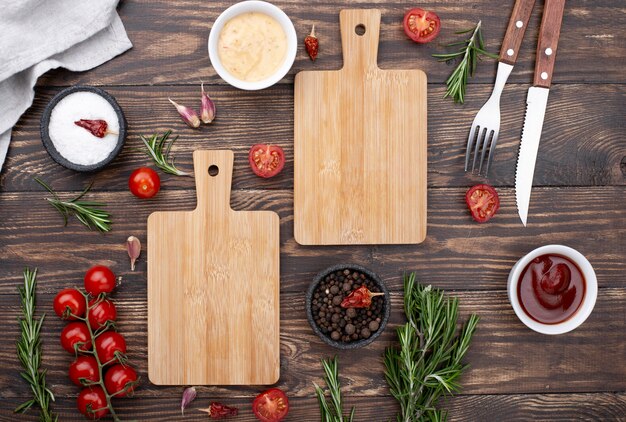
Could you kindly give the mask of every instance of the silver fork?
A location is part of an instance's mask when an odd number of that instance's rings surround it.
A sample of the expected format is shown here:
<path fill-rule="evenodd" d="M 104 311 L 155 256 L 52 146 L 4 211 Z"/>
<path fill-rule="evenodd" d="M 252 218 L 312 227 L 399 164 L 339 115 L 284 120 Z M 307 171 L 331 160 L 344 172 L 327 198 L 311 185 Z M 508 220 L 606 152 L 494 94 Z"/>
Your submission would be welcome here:
<path fill-rule="evenodd" d="M 478 174 L 482 174 L 483 164 L 488 150 L 489 152 L 484 174 L 487 175 L 491 164 L 498 139 L 500 127 L 500 99 L 503 89 L 516 61 L 526 27 L 536 0 L 516 0 L 500 51 L 498 67 L 495 84 L 491 96 L 478 112 L 472 124 L 468 138 L 465 163 L 465 171 L 468 171 L 472 152 L 474 153 L 470 171 L 474 172 L 478 163 Z"/>

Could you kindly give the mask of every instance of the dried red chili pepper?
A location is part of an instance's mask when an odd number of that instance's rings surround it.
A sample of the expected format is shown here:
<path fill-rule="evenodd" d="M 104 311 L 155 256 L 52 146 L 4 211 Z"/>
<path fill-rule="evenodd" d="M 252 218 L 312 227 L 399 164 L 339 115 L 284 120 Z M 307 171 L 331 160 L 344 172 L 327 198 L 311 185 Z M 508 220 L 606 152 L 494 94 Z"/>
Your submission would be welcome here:
<path fill-rule="evenodd" d="M 107 132 L 108 126 L 106 120 L 96 120 L 80 119 L 79 121 L 75 121 L 74 124 L 89 131 L 93 135 L 99 138 L 102 138 L 108 134 L 113 132 Z"/>
<path fill-rule="evenodd" d="M 209 408 L 203 409 L 199 409 L 199 410 L 208 414 L 211 419 L 221 419 L 226 418 L 232 416 L 238 416 L 238 408 L 230 407 L 220 403 L 212 402 Z"/>
<path fill-rule="evenodd" d="M 304 41 L 306 49 L 312 61 L 316 61 L 315 60 L 318 54 L 319 45 L 319 41 L 315 34 L 315 26 L 313 25 L 311 33 L 306 37 Z"/>
<path fill-rule="evenodd" d="M 372 292 L 364 286 L 363 286 L 353 291 L 346 297 L 345 297 L 341 303 L 341 307 L 346 308 L 367 308 L 371 305 L 373 297 L 378 296 L 384 295 L 384 293 L 374 293 Z"/>

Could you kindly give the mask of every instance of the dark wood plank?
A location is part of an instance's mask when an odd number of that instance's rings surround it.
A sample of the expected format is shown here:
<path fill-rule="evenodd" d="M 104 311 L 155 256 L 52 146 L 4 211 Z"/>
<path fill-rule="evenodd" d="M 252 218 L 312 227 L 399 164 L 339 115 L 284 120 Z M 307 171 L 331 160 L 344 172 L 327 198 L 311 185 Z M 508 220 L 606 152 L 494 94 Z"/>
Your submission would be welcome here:
<path fill-rule="evenodd" d="M 198 104 L 200 87 L 106 87 L 117 98 L 129 120 L 129 134 L 125 148 L 119 157 L 109 166 L 95 175 L 79 174 L 58 165 L 47 155 L 40 141 L 39 120 L 44 107 L 58 89 L 38 89 L 35 103 L 15 127 L 8 157 L 0 177 L 1 191 L 31 190 L 38 189 L 32 178 L 36 175 L 44 178 L 61 190 L 80 190 L 86 181 L 97 178 L 97 190 L 127 190 L 127 177 L 137 167 L 150 164 L 148 157 L 137 149 L 142 145 L 138 135 L 173 129 L 180 137 L 174 151 L 177 162 L 182 169 L 191 169 L 191 152 L 196 149 L 234 149 L 236 156 L 233 189 L 293 189 L 293 88 L 284 86 L 276 87 L 260 93 L 245 92 L 214 86 L 209 87 L 217 103 L 218 117 L 214 124 L 195 131 L 186 127 L 167 100 L 170 96 L 188 105 Z M 626 96 L 626 85 L 560 85 L 554 87 L 551 94 L 534 179 L 535 186 L 574 185 L 626 185 L 626 121 L 623 117 L 623 103 Z M 464 107 L 452 106 L 448 99 L 442 100 L 443 86 L 430 86 L 429 93 L 428 186 L 433 187 L 467 186 L 483 179 L 463 173 L 466 138 L 475 114 L 490 93 L 490 86 L 470 87 L 471 98 Z M 509 86 L 502 99 L 502 128 L 495 158 L 488 182 L 497 186 L 510 186 L 514 185 L 515 169 L 524 114 L 527 85 Z M 247 161 L 248 150 L 254 143 L 276 143 L 286 150 L 287 164 L 281 175 L 269 180 L 260 179 L 250 171 Z M 164 189 L 194 187 L 192 178 L 164 176 Z"/>
<path fill-rule="evenodd" d="M 365 265 L 381 275 L 393 289 L 401 288 L 401 272 L 416 270 L 419 276 L 441 287 L 458 290 L 505 289 L 508 273 L 515 261 L 529 251 L 544 244 L 557 243 L 569 245 L 584 253 L 596 269 L 600 287 L 622 287 L 626 264 L 623 240 L 626 234 L 626 212 L 623 187 L 580 188 L 535 188 L 532 196 L 529 226 L 524 228 L 518 218 L 513 189 L 500 189 L 501 208 L 497 216 L 487 224 L 479 225 L 471 219 L 464 203 L 464 189 L 430 189 L 428 197 L 428 234 L 424 244 L 411 246 L 393 245 L 342 247 L 302 247 L 293 240 L 293 193 L 289 191 L 234 191 L 231 201 L 233 208 L 251 210 L 267 209 L 276 211 L 281 216 L 281 287 L 283 292 L 303 292 L 308 283 L 318 271 L 338 262 L 355 262 Z M 0 196 L 0 280 L 0 293 L 15 293 L 14 285 L 19 282 L 24 265 L 41 267 L 45 274 L 39 287 L 47 293 L 72 280 L 80 281 L 81 273 L 96 261 L 109 265 L 118 273 L 130 278 L 144 295 L 146 225 L 147 215 L 156 210 L 181 210 L 195 208 L 195 191 L 163 190 L 153 201 L 136 200 L 129 192 L 97 192 L 88 197 L 108 203 L 113 217 L 113 231 L 104 235 L 88 230 L 74 219 L 65 229 L 60 216 L 44 199 L 46 192 L 16 193 L 3 192 Z M 130 234 L 138 236 L 145 245 L 135 273 L 130 273 L 124 242 Z"/>
<path fill-rule="evenodd" d="M 46 85 L 65 85 L 77 83 L 130 85 L 135 84 L 190 83 L 195 84 L 199 79 L 224 84 L 216 75 L 208 60 L 207 41 L 211 26 L 218 15 L 235 1 L 207 1 L 193 0 L 177 2 L 137 0 L 121 2 L 120 13 L 134 48 L 123 55 L 93 71 L 77 74 L 64 71 L 52 72 L 39 83 Z M 320 39 L 320 56 L 313 65 L 300 44 L 296 62 L 283 82 L 292 83 L 294 74 L 301 70 L 320 69 L 338 69 L 342 63 L 338 17 L 339 11 L 344 7 L 379 8 L 382 12 L 381 39 L 379 50 L 379 65 L 383 68 L 411 69 L 418 68 L 425 70 L 431 82 L 443 83 L 453 68 L 438 62 L 430 54 L 446 51 L 445 45 L 460 39 L 454 32 L 472 27 L 478 20 L 482 19 L 488 51 L 498 53 L 514 2 L 493 0 L 455 2 L 451 1 L 441 2 L 427 6 L 441 17 L 443 30 L 435 42 L 421 46 L 409 41 L 402 29 L 402 19 L 405 12 L 411 5 L 403 1 L 352 1 L 349 5 L 326 1 L 307 2 L 292 0 L 274 2 L 292 18 L 300 41 L 309 33 L 311 25 L 315 23 Z M 583 0 L 570 0 L 565 10 L 554 79 L 555 83 L 572 82 L 625 82 L 623 59 L 626 55 L 626 45 L 623 41 L 626 27 L 626 17 L 618 2 L 607 0 L 590 2 Z M 539 25 L 543 4 L 538 1 L 531 19 L 511 81 L 529 83 L 532 78 Z M 493 83 L 495 68 L 493 60 L 481 65 L 474 82 Z"/>
<path fill-rule="evenodd" d="M 594 312 L 582 326 L 568 335 L 548 336 L 529 331 L 516 317 L 510 305 L 505 291 L 454 292 L 460 299 L 460 312 L 464 320 L 470 312 L 480 314 L 481 321 L 465 361 L 471 366 L 462 378 L 463 394 L 498 394 L 626 391 L 626 368 L 623 333 L 626 328 L 626 314 L 614 311 L 626 308 L 626 288 L 601 288 Z M 403 322 L 401 290 L 393 289 L 392 294 L 392 315 L 387 329 L 373 344 L 356 351 L 338 351 L 325 344 L 314 334 L 305 317 L 304 294 L 299 292 L 281 293 L 281 378 L 277 385 L 294 397 L 310 397 L 313 393 L 312 382 L 321 382 L 320 359 L 338 355 L 346 394 L 353 397 L 389 395 L 383 376 L 382 354 L 385 347 L 396 342 L 395 328 Z M 130 362 L 145 381 L 136 395 L 140 397 L 177 396 L 180 387 L 159 387 L 147 382 L 147 307 L 145 294 L 138 295 L 132 281 L 120 287 L 114 296 L 118 309 L 119 331 L 126 337 Z M 67 368 L 73 358 L 58 345 L 58 336 L 65 324 L 53 314 L 50 305 L 54 294 L 46 293 L 39 295 L 40 310 L 50 314 L 43 327 L 44 364 L 48 371 L 48 379 L 55 392 L 62 396 L 72 394 L 76 388 L 67 380 Z M 18 369 L 14 343 L 18 335 L 17 318 L 19 310 L 18 295 L 0 295 L 0 305 L 3 310 L 3 335 L 0 339 L 0 356 L 5 376 L 0 380 L 0 395 L 4 397 L 24 397 L 29 393 L 25 382 L 16 382 Z M 259 390 L 253 386 L 213 387 L 209 390 L 219 397 L 249 397 Z M 67 282 L 59 285 L 58 289 L 74 284 Z"/>
<path fill-rule="evenodd" d="M 552 422 L 565 421 L 623 421 L 626 413 L 626 394 L 600 393 L 598 394 L 557 394 L 457 396 L 447 401 L 445 407 L 449 412 L 449 422 L 502 421 L 548 421 Z M 122 419 L 182 421 L 206 421 L 207 417 L 196 409 L 207 407 L 213 399 L 238 407 L 241 411 L 236 421 L 257 422 L 249 407 L 254 396 L 246 398 L 214 397 L 209 389 L 199 389 L 198 397 L 187 410 L 182 417 L 180 413 L 180 396 L 154 398 L 150 397 L 116 400 L 116 410 Z M 355 420 L 360 421 L 382 421 L 393 420 L 396 410 L 395 403 L 391 397 L 345 397 L 345 408 L 356 407 Z M 290 413 L 284 421 L 318 421 L 319 409 L 312 394 L 305 398 L 290 398 Z M 54 407 L 63 421 L 74 420 L 84 420 L 75 409 L 75 399 L 71 397 L 58 397 Z M 0 413 L 0 420 L 13 421 L 16 417 L 9 411 L 20 403 L 20 399 L 12 397 L 4 400 Z M 29 415 L 20 417 L 20 420 L 37 421 L 36 417 Z"/>

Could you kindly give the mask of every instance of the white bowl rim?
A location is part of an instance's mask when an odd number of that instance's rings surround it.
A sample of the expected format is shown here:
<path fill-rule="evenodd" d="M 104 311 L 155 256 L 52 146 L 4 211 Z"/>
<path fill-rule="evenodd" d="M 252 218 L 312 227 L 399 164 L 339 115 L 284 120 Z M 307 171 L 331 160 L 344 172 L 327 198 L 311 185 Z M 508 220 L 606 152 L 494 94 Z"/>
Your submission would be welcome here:
<path fill-rule="evenodd" d="M 208 45 L 209 57 L 212 65 L 217 73 L 224 81 L 237 88 L 244 90 L 259 90 L 272 86 L 282 79 L 289 71 L 295 61 L 298 45 L 296 32 L 292 21 L 283 10 L 269 2 L 258 0 L 244 0 L 229 7 L 221 13 L 215 21 L 209 34 Z M 267 14 L 277 20 L 281 25 L 286 34 L 288 43 L 285 60 L 281 66 L 274 74 L 267 78 L 259 81 L 251 82 L 243 81 L 233 76 L 222 66 L 217 49 L 219 35 L 225 23 L 236 16 L 248 12 L 259 12 Z"/>
<path fill-rule="evenodd" d="M 508 294 L 510 302 L 517 316 L 526 326 L 535 331 L 544 334 L 553 335 L 566 333 L 573 330 L 582 324 L 588 317 L 591 313 L 595 305 L 598 291 L 597 278 L 594 270 L 587 258 L 575 249 L 562 245 L 553 244 L 540 247 L 533 250 L 521 258 L 511 269 L 508 280 Z M 557 324 L 545 324 L 538 322 L 527 315 L 520 305 L 517 295 L 517 287 L 519 280 L 519 276 L 528 263 L 539 256 L 550 253 L 564 256 L 572 260 L 579 268 L 582 272 L 586 283 L 585 295 L 581 304 L 576 312 L 569 319 Z"/>

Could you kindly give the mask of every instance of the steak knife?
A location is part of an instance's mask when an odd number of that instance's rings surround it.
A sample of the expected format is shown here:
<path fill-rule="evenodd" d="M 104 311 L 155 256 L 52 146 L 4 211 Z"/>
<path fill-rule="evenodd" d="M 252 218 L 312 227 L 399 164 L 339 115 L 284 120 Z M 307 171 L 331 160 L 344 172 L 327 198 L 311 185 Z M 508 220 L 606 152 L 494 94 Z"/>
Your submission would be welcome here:
<path fill-rule="evenodd" d="M 540 141 L 547 103 L 554 67 L 564 8 L 565 0 L 545 0 L 544 8 L 537 47 L 535 68 L 533 84 L 528 91 L 526 105 L 526 111 L 518 156 L 515 181 L 516 202 L 521 221 L 526 227 L 527 221 L 536 159 Z"/>

